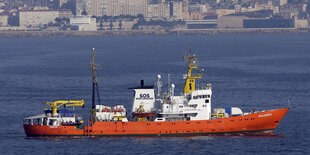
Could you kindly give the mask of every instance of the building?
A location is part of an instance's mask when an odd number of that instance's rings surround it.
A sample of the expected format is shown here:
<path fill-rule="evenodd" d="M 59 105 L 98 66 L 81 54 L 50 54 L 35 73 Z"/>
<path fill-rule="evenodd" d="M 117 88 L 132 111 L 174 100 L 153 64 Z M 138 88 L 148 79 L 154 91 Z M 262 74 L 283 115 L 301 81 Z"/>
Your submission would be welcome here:
<path fill-rule="evenodd" d="M 97 16 L 101 16 L 102 15 L 102 11 L 103 7 L 102 9 L 103 4 L 103 0 L 87 0 L 87 15 Z"/>
<path fill-rule="evenodd" d="M 294 23 L 294 19 L 271 19 L 273 18 L 267 19 L 256 18 L 252 19 L 244 19 L 243 22 L 243 27 L 246 28 L 291 28 L 295 27 Z"/>
<path fill-rule="evenodd" d="M 62 7 L 62 5 L 70 1 L 68 0 L 59 0 L 59 7 Z"/>
<path fill-rule="evenodd" d="M 75 17 L 71 17 L 70 20 L 70 28 L 71 30 L 86 31 L 96 31 L 97 29 L 96 19 L 91 17 L 92 16 L 77 16 Z"/>
<path fill-rule="evenodd" d="M 133 26 L 133 25 L 137 23 L 137 21 L 133 21 L 119 20 L 114 20 L 116 21 L 111 21 L 101 22 L 98 26 L 100 31 L 101 30 L 132 30 Z"/>
<path fill-rule="evenodd" d="M 147 17 L 152 18 L 159 18 L 168 19 L 170 16 L 170 9 L 169 11 L 170 7 L 169 4 L 152 4 L 148 5 L 148 12 Z"/>
<path fill-rule="evenodd" d="M 40 7 L 45 6 L 49 8 L 55 9 L 59 8 L 60 4 L 60 0 L 24 0 L 24 3 L 28 6 L 34 7 L 36 6 Z"/>
<path fill-rule="evenodd" d="M 188 10 L 189 8 L 189 13 L 194 12 L 200 12 L 204 13 L 208 11 L 208 6 L 207 5 L 197 4 L 196 4 L 189 5 L 189 6 Z"/>
<path fill-rule="evenodd" d="M 6 15 L 0 15 L 0 27 L 3 27 L 8 26 L 8 16 Z"/>
<path fill-rule="evenodd" d="M 59 13 L 59 18 L 68 18 L 73 17 L 72 11 L 70 10 L 60 10 Z"/>
<path fill-rule="evenodd" d="M 183 16 L 182 14 L 183 18 L 181 19 L 186 20 L 190 19 L 189 9 L 188 11 L 189 7 L 189 0 L 183 0 L 182 7 L 182 12 Z"/>
<path fill-rule="evenodd" d="M 191 12 L 190 15 L 190 20 L 203 20 L 204 16 L 203 17 L 203 12 Z"/>
<path fill-rule="evenodd" d="M 229 28 L 243 28 L 243 20 L 247 18 L 244 16 L 222 16 L 218 18 L 218 28 L 222 29 Z"/>
<path fill-rule="evenodd" d="M 217 19 L 208 19 L 206 20 L 188 20 L 184 21 L 186 22 L 186 28 L 189 29 L 204 29 L 217 28 Z"/>
<path fill-rule="evenodd" d="M 87 1 L 85 0 L 76 0 L 76 14 L 77 16 L 81 16 L 84 12 L 85 11 L 86 13 L 87 7 Z"/>
<path fill-rule="evenodd" d="M 112 16 L 127 15 L 131 15 L 132 12 L 130 12 L 131 8 L 130 10 L 131 5 L 133 7 L 129 0 L 106 0 L 105 7 L 102 8 L 102 15 Z"/>
<path fill-rule="evenodd" d="M 273 5 L 278 6 L 282 6 L 288 3 L 288 0 L 274 0 L 272 1 Z"/>
<path fill-rule="evenodd" d="M 182 2 L 181 2 L 174 1 L 170 2 L 170 18 L 172 18 L 178 20 L 183 19 L 183 11 L 182 13 L 183 6 Z"/>
<path fill-rule="evenodd" d="M 309 23 L 308 19 L 295 19 L 295 28 L 308 28 L 309 26 L 308 21 Z"/>
<path fill-rule="evenodd" d="M 226 15 L 233 14 L 235 13 L 235 9 L 217 9 L 216 12 L 217 15 L 220 16 Z"/>
<path fill-rule="evenodd" d="M 83 15 L 85 14 L 91 16 L 102 16 L 106 15 L 109 16 L 130 15 L 135 16 L 139 14 L 143 14 L 146 18 L 148 11 L 148 0 L 76 0 L 76 9 L 77 15 Z"/>
<path fill-rule="evenodd" d="M 23 11 L 19 12 L 19 23 L 21 27 L 40 27 L 50 23 L 54 23 L 56 18 L 59 18 L 59 11 L 49 11 L 43 10 L 45 11 Z"/>
<path fill-rule="evenodd" d="M 274 7 L 273 10 L 273 14 L 278 14 L 279 12 L 279 7 Z"/>

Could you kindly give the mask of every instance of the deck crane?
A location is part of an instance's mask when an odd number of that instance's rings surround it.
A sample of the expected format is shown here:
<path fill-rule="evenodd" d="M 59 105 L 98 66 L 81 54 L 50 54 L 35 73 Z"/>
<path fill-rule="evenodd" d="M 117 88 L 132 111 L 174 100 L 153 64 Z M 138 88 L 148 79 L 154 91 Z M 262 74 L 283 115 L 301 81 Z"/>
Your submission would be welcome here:
<path fill-rule="evenodd" d="M 57 109 L 62 106 L 67 107 L 72 106 L 74 108 L 76 106 L 84 107 L 84 100 L 58 100 L 60 101 L 48 102 L 46 102 L 42 103 L 52 108 L 52 116 L 56 116 L 57 112 Z"/>

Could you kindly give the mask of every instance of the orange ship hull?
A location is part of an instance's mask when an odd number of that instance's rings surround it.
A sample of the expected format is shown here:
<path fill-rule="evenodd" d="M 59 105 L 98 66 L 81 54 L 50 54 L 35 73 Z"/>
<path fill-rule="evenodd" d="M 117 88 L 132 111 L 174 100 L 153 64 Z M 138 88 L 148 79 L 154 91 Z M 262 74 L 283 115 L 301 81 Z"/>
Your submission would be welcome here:
<path fill-rule="evenodd" d="M 160 136 L 183 135 L 203 135 L 207 134 L 242 133 L 268 134 L 272 134 L 281 120 L 285 115 L 288 112 L 289 108 L 281 109 L 272 110 L 239 116 L 217 119 L 208 120 L 188 121 L 178 121 L 152 122 L 148 121 L 132 122 L 104 122 L 98 121 L 91 125 L 86 126 L 82 129 L 79 129 L 74 126 L 60 126 L 38 125 L 24 125 L 25 132 L 27 136 Z"/>

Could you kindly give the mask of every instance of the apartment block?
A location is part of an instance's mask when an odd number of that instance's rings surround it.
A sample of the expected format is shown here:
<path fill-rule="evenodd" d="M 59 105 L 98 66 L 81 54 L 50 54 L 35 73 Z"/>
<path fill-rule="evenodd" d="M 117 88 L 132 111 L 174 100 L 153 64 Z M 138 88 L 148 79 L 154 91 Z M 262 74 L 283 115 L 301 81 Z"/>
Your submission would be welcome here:
<path fill-rule="evenodd" d="M 170 16 L 170 5 L 168 4 L 150 4 L 152 5 L 148 5 L 148 13 L 147 17 L 152 18 L 164 18 L 168 19 Z"/>
<path fill-rule="evenodd" d="M 59 18 L 59 11 L 22 11 L 20 12 L 19 13 L 19 18 L 20 26 L 23 27 L 38 27 L 42 26 L 51 22 L 55 22 L 55 19 L 58 18 Z"/>
<path fill-rule="evenodd" d="M 81 15 L 84 13 L 91 16 L 101 16 L 105 15 L 109 16 L 130 15 L 137 16 L 135 15 L 141 14 L 145 16 L 147 16 L 148 6 L 147 0 L 77 0 L 76 3 L 76 7 L 77 15 Z"/>

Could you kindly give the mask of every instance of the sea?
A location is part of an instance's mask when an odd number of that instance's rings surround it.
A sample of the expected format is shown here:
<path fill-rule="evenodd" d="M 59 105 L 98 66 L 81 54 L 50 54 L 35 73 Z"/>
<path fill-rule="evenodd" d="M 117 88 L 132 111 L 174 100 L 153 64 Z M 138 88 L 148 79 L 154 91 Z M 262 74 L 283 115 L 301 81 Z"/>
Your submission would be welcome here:
<path fill-rule="evenodd" d="M 78 37 L 28 38 L 0 38 L 0 154 L 179 154 L 295 154 L 310 154 L 310 34 L 235 34 L 233 35 L 215 35 L 153 36 Z M 184 84 L 183 75 L 186 74 L 186 64 L 183 59 L 189 49 L 189 43 L 193 54 L 198 56 L 200 69 L 203 69 L 203 78 L 198 81 L 197 87 L 202 89 L 208 82 L 213 85 L 212 108 L 239 107 L 245 112 L 253 110 L 264 110 L 290 107 L 291 109 L 282 120 L 272 136 L 219 135 L 180 137 L 59 137 L 44 137 L 34 138 L 26 137 L 23 127 L 23 118 L 43 113 L 43 102 L 62 100 L 85 100 L 85 108 L 76 107 L 74 111 L 82 116 L 86 123 L 91 106 L 92 80 L 92 73 L 89 65 L 91 61 L 91 50 L 95 48 L 95 62 L 98 66 L 97 74 L 101 104 L 114 106 L 123 104 L 129 112 L 133 101 L 133 91 L 127 88 L 140 85 L 140 80 L 144 80 L 145 85 L 154 85 L 157 79 L 157 75 L 161 75 L 163 83 L 162 92 L 167 91 L 167 81 L 169 73 L 171 79 L 171 83 L 175 84 L 175 94 L 181 94 Z"/>

